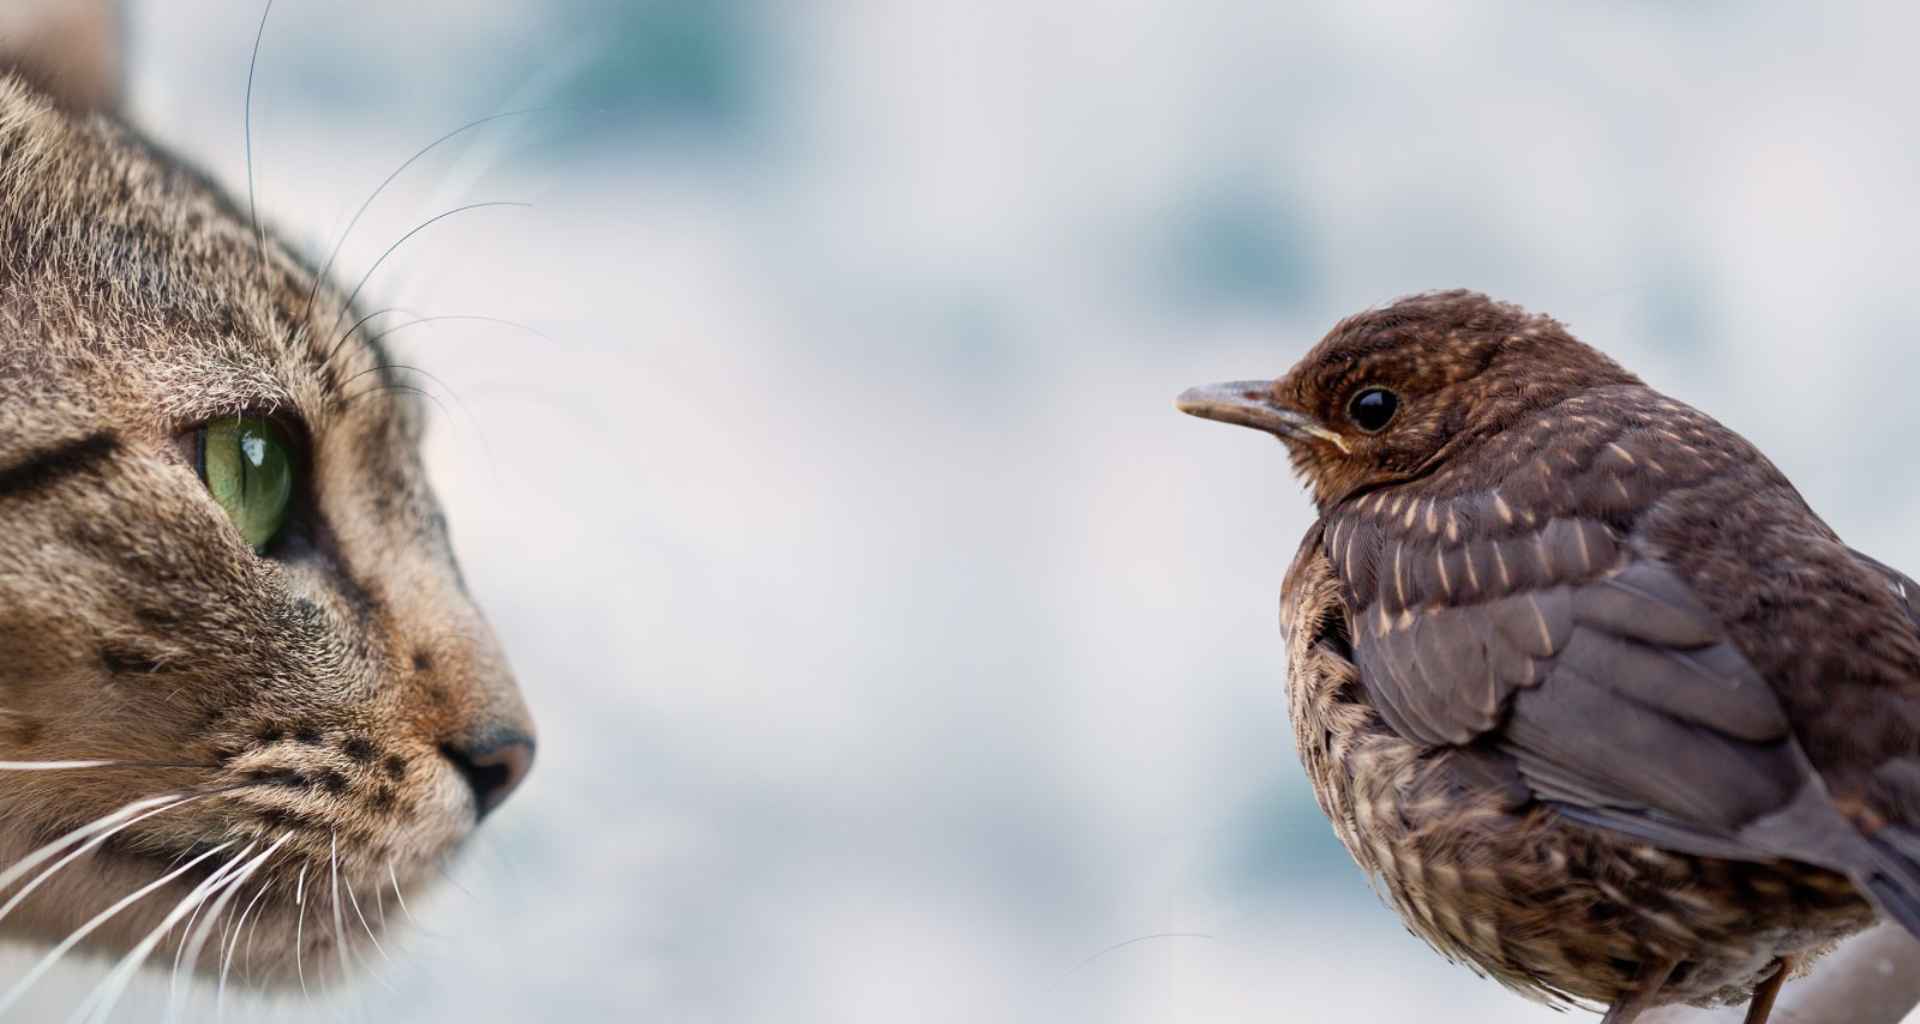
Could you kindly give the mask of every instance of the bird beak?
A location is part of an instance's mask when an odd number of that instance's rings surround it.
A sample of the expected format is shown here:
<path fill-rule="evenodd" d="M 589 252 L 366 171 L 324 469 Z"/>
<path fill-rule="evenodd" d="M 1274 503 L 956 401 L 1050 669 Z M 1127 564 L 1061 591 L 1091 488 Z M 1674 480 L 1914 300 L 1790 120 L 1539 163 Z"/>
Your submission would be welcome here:
<path fill-rule="evenodd" d="M 1346 454 L 1349 450 L 1345 440 L 1337 433 L 1321 425 L 1309 416 L 1275 403 L 1271 381 L 1236 381 L 1187 389 L 1176 399 L 1176 406 L 1180 411 L 1199 417 L 1261 430 L 1285 440 L 1323 439 Z"/>

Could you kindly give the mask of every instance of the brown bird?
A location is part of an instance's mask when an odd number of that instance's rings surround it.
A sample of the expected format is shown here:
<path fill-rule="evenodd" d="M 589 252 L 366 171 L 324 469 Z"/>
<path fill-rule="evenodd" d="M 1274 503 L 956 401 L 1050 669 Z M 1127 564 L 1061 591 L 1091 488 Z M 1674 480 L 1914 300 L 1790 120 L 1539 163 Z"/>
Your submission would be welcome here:
<path fill-rule="evenodd" d="M 1289 705 L 1300 757 L 1337 835 L 1412 931 L 1443 954 L 1542 1002 L 1607 1006 L 1606 1022 L 1625 1024 L 1653 1005 L 1750 1003 L 1749 1022 L 1765 1021 L 1781 982 L 1883 913 L 1920 935 L 1920 585 L 1844 544 L 1759 450 L 1708 416 L 1660 394 L 1552 319 L 1466 291 L 1419 295 L 1344 320 L 1285 377 L 1191 389 L 1177 400 L 1182 411 L 1277 435 L 1320 511 L 1284 581 L 1281 620 L 1289 651 Z"/>

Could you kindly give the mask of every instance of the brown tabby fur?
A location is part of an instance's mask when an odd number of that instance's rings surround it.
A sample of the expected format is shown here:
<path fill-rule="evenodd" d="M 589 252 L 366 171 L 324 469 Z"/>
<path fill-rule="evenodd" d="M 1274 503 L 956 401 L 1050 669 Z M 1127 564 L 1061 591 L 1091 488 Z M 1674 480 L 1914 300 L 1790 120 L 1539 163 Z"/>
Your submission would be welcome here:
<path fill-rule="evenodd" d="M 353 314 L 330 284 L 307 309 L 314 272 L 269 235 L 260 243 L 246 216 L 206 181 L 107 116 L 68 114 L 20 80 L 0 77 L 0 761 L 114 760 L 173 766 L 0 772 L 0 869 L 57 836 L 143 798 L 176 791 L 214 794 L 144 820 L 62 871 L 0 922 L 0 937 L 53 941 L 190 854 L 223 842 L 285 845 L 242 890 L 267 892 L 253 912 L 252 961 L 281 985 L 294 983 L 296 951 L 307 984 L 339 977 L 385 919 L 372 908 L 422 888 L 476 824 L 475 797 L 441 748 L 533 728 L 499 649 L 465 590 L 417 453 L 422 418 L 413 397 L 391 388 L 381 352 L 357 335 L 332 351 Z M 301 434 L 306 481 L 296 503 L 300 538 L 271 557 L 256 556 L 209 495 L 181 443 L 199 423 L 244 412 L 276 414 Z M 146 935 L 225 854 L 127 909 L 89 939 L 89 947 L 117 955 Z M 170 954 L 183 932 L 176 927 L 159 953 Z M 336 929 L 335 898 L 351 927 Z"/>

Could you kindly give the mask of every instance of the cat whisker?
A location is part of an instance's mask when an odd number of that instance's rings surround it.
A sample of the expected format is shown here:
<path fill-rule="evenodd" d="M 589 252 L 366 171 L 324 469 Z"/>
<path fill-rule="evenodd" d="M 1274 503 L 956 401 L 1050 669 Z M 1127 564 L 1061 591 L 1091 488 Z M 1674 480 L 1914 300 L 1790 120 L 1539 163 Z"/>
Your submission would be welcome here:
<path fill-rule="evenodd" d="M 208 793 L 162 793 L 132 802 L 47 843 L 17 861 L 0 875 L 0 891 L 4 891 L 31 870 L 60 854 L 61 849 L 108 829 L 106 836 L 100 836 L 69 857 L 69 861 L 106 840 L 114 833 L 139 820 L 198 799 Z M 0 918 L 4 918 L 22 898 L 61 866 L 55 865 L 0 908 Z"/>
<path fill-rule="evenodd" d="M 207 903 L 203 901 L 194 907 L 193 911 L 187 917 L 181 932 L 181 941 L 176 944 L 176 954 L 170 975 L 169 990 L 169 1006 L 167 1019 L 170 1023 L 175 1019 L 173 1002 L 178 998 L 179 986 L 179 974 L 183 956 L 186 950 L 187 940 L 194 932 L 194 925 L 202 909 L 206 909 Z"/>
<path fill-rule="evenodd" d="M 403 892 L 399 883 L 393 861 L 390 860 L 388 865 L 389 877 L 398 902 L 410 923 L 418 925 L 418 919 L 413 916 L 405 900 Z"/>
<path fill-rule="evenodd" d="M 253 903 L 259 903 L 259 898 L 275 887 L 275 880 L 268 879 L 266 885 L 261 887 L 244 913 L 240 914 L 240 926 L 234 929 L 234 941 L 240 941 L 240 932 L 246 932 L 246 952 L 240 965 L 249 982 L 253 981 L 253 934 L 259 930 L 259 918 L 253 918 L 252 929 L 245 925 L 253 911 Z M 221 1000 L 228 996 L 225 987 L 228 966 L 232 966 L 232 949 L 227 949 L 227 964 L 221 965 Z"/>
<path fill-rule="evenodd" d="M 345 882 L 349 901 L 374 947 L 384 960 L 391 963 L 391 958 L 385 951 L 363 913 L 349 878 Z"/>
<path fill-rule="evenodd" d="M 1109 955 L 1143 943 L 1179 939 L 1190 939 L 1216 941 L 1217 937 L 1212 934 L 1184 932 L 1167 932 L 1141 936 L 1114 944 L 1085 958 L 1069 970 L 1069 974 L 1078 972 Z"/>
<path fill-rule="evenodd" d="M 176 946 L 176 954 L 170 976 L 168 1021 L 175 1019 L 175 1007 L 179 994 L 180 968 L 184 962 L 191 966 L 197 960 L 199 941 L 188 942 L 196 935 L 203 935 L 211 926 L 234 889 L 229 887 L 222 895 L 221 900 L 213 905 L 211 914 L 197 934 L 194 926 L 202 910 L 209 906 L 205 901 L 188 916 L 182 929 L 181 940 Z M 235 885 L 244 884 L 246 874 L 253 869 L 247 868 L 237 880 Z M 191 944 L 194 956 L 187 956 Z M 278 842 L 269 852 L 278 848 Z M 291 837 L 291 832 L 281 842 Z"/>
<path fill-rule="evenodd" d="M 97 768 L 117 765 L 121 762 L 106 760 L 77 760 L 67 761 L 26 762 L 20 761 L 0 761 L 0 771 L 47 771 Z"/>
<path fill-rule="evenodd" d="M 205 851 L 188 863 L 154 880 L 113 904 L 77 928 L 40 960 L 4 994 L 0 996 L 0 1014 L 4 1014 L 42 976 L 68 952 L 110 919 L 136 902 L 164 886 L 205 860 L 232 846 L 230 842 Z"/>
<path fill-rule="evenodd" d="M 389 246 L 367 270 L 341 307 L 330 327 L 337 328 L 346 311 L 352 308 L 360 293 L 380 267 L 400 246 L 432 225 L 458 214 L 474 210 L 495 207 L 532 208 L 532 203 L 513 201 L 487 201 L 463 205 L 433 216 L 410 230 Z M 334 357 L 350 335 L 343 335 L 323 358 L 322 363 L 331 363 Z"/>
<path fill-rule="evenodd" d="M 229 909 L 223 918 L 219 918 L 220 928 L 220 935 L 215 945 L 216 954 L 223 950 L 234 925 L 234 909 Z"/>
<path fill-rule="evenodd" d="M 336 404 L 336 408 L 343 408 L 355 401 L 386 392 L 418 395 L 432 402 L 444 415 L 453 416 L 437 395 L 426 389 L 398 383 L 390 383 L 378 385 L 339 400 Z"/>
<path fill-rule="evenodd" d="M 176 799 L 177 793 L 134 802 L 103 818 L 74 830 L 46 845 L 18 862 L 0 877 L 0 890 L 60 851 L 68 843 L 83 840 L 77 847 L 22 887 L 8 902 L 0 906 L 0 920 L 4 918 L 44 882 L 74 861 L 90 852 L 119 832 L 147 818 L 197 800 L 199 796 L 187 796 Z"/>
<path fill-rule="evenodd" d="M 219 975 L 216 999 L 216 1021 L 224 1021 L 224 1000 L 227 979 L 235 953 L 252 912 L 275 883 L 269 880 L 260 886 L 255 896 L 244 908 L 234 927 L 223 957 Z M 249 941 L 249 961 L 250 962 L 251 943 Z"/>
<path fill-rule="evenodd" d="M 326 281 L 336 260 L 355 228 L 369 208 L 406 169 L 441 145 L 471 130 L 502 119 L 539 112 L 547 108 L 533 107 L 502 112 L 476 119 L 450 131 L 418 150 L 385 178 L 363 202 L 353 215 L 315 278 L 300 320 L 304 331 L 321 284 Z"/>
<path fill-rule="evenodd" d="M 305 909 L 304 892 L 304 882 L 307 866 L 303 864 L 297 881 L 295 901 L 298 908 L 296 928 L 296 940 L 294 948 L 296 970 L 303 996 L 310 1001 L 310 996 L 304 975 L 303 960 L 303 930 Z"/>
<path fill-rule="evenodd" d="M 383 331 L 368 338 L 369 344 L 374 343 L 402 330 L 418 325 L 444 321 L 480 321 L 513 327 L 527 332 L 549 342 L 553 340 L 549 335 L 527 324 L 505 318 L 481 315 L 436 315 L 422 317 Z"/>
<path fill-rule="evenodd" d="M 412 914 L 397 880 L 393 862 L 388 865 L 390 881 L 402 911 L 409 923 L 409 934 L 442 942 L 450 937 L 447 933 L 428 928 L 419 918 Z"/>
<path fill-rule="evenodd" d="M 389 363 L 357 373 L 342 385 L 367 375 L 385 370 L 397 370 L 415 373 L 438 385 L 454 403 L 479 441 L 488 458 L 489 464 L 493 463 L 492 447 L 488 441 L 479 419 L 446 381 L 430 372 L 416 366 L 396 363 Z M 434 401 L 444 414 L 451 415 L 444 404 L 422 388 L 421 393 Z"/>
<path fill-rule="evenodd" d="M 174 793 L 154 796 L 134 801 L 92 822 L 78 827 L 46 844 L 22 858 L 6 871 L 0 873 L 0 891 L 4 889 L 40 863 L 57 854 L 60 849 L 99 830 L 112 827 L 116 822 L 143 810 L 179 797 L 184 794 Z"/>
<path fill-rule="evenodd" d="M 218 769 L 218 765 L 173 762 L 153 762 L 98 759 L 93 760 L 37 761 L 0 761 L 0 771 L 57 771 L 94 769 L 120 767 L 131 768 L 195 769 L 210 770 Z"/>
<path fill-rule="evenodd" d="M 443 857 L 435 860 L 434 865 L 437 872 L 445 882 L 469 898 L 473 898 L 473 893 L 460 882 L 447 868 L 448 858 Z"/>
<path fill-rule="evenodd" d="M 478 845 L 487 851 L 504 870 L 508 881 L 515 883 L 520 881 L 520 867 L 511 856 L 497 834 L 485 832 L 478 834 Z"/>
<path fill-rule="evenodd" d="M 177 950 L 170 988 L 168 1020 L 174 1019 L 179 997 L 179 972 L 183 959 L 190 973 L 197 970 L 199 957 L 214 924 L 222 912 L 241 891 L 249 879 L 262 868 L 271 857 L 294 836 L 294 832 L 290 830 L 238 872 L 232 884 L 225 887 L 213 904 L 207 918 L 196 932 Z M 182 938 L 194 930 L 191 917 Z"/>
<path fill-rule="evenodd" d="M 343 381 L 342 386 L 366 376 L 391 370 L 404 371 L 417 374 L 438 385 L 458 402 L 458 398 L 447 383 L 439 377 L 419 367 L 407 364 L 395 363 L 387 363 L 357 373 Z"/>
<path fill-rule="evenodd" d="M 249 784 L 243 783 L 196 791 L 176 792 L 136 800 L 94 821 L 71 830 L 21 858 L 0 875 L 0 893 L 40 865 L 71 846 L 76 846 L 63 857 L 31 880 L 0 907 L 0 920 L 4 918 L 41 885 L 74 861 L 102 845 L 116 834 L 148 818 L 209 796 L 244 788 Z M 177 866 L 188 853 L 183 852 L 170 861 L 169 868 Z"/>
<path fill-rule="evenodd" d="M 249 843 L 233 858 L 224 863 L 179 901 L 160 923 L 124 956 L 69 1017 L 68 1024 L 75 1024 L 88 1019 L 105 1024 L 132 978 L 155 948 L 184 916 L 197 913 L 206 900 L 232 882 L 237 872 L 256 845 L 256 841 Z M 214 853 L 232 844 L 228 843 L 207 852 Z"/>
<path fill-rule="evenodd" d="M 349 945 L 345 933 L 343 909 L 339 899 L 340 891 L 337 832 L 333 832 L 329 860 L 330 890 L 334 928 L 334 939 L 336 956 L 339 962 L 338 969 L 344 977 L 349 971 L 347 959 Z"/>
<path fill-rule="evenodd" d="M 528 325 L 503 318 L 478 315 L 446 315 L 422 317 L 370 337 L 368 341 L 372 343 L 398 331 L 415 325 L 441 321 L 481 321 L 510 326 L 524 330 L 543 339 L 551 341 L 549 336 Z M 402 370 L 418 374 L 439 385 L 458 402 L 458 396 L 443 379 L 420 367 L 401 363 L 383 363 L 353 374 L 340 381 L 337 387 L 343 390 L 347 385 L 364 377 L 390 370 Z"/>
<path fill-rule="evenodd" d="M 239 922 L 236 917 L 243 904 L 236 903 L 229 906 L 220 919 L 220 933 L 214 943 L 213 954 L 215 966 L 224 965 L 224 953 L 230 946 L 230 939 L 237 939 Z"/>
<path fill-rule="evenodd" d="M 265 276 L 264 233 L 257 215 L 257 210 L 251 126 L 251 116 L 253 87 L 258 59 L 265 28 L 273 6 L 273 0 L 267 0 L 259 24 L 249 61 L 243 116 L 243 128 L 248 196 L 249 218 L 256 238 L 257 270 Z"/>
<path fill-rule="evenodd" d="M 362 316 L 354 322 L 343 335 L 336 339 L 334 351 L 338 349 L 338 344 L 375 318 L 393 313 L 402 312 L 415 313 L 415 311 L 403 307 L 391 306 L 375 310 Z"/>

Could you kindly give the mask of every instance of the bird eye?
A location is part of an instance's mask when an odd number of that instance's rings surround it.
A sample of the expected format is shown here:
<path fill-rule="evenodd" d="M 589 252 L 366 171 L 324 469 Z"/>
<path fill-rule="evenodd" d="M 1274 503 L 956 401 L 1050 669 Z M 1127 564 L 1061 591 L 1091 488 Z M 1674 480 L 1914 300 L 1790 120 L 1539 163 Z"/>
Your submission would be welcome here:
<path fill-rule="evenodd" d="M 213 497 L 256 552 L 263 552 L 285 524 L 294 488 L 294 462 L 291 446 L 282 430 L 269 420 L 257 417 L 241 416 L 208 422 L 197 430 L 195 440 L 197 471 Z"/>
<path fill-rule="evenodd" d="M 1372 387 L 1363 390 L 1354 396 L 1349 405 L 1349 416 L 1360 429 L 1368 433 L 1376 433 L 1384 429 L 1392 420 L 1399 406 L 1399 399 L 1394 393 L 1382 388 Z"/>

